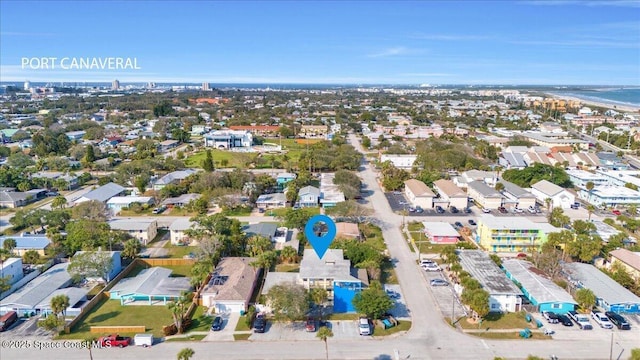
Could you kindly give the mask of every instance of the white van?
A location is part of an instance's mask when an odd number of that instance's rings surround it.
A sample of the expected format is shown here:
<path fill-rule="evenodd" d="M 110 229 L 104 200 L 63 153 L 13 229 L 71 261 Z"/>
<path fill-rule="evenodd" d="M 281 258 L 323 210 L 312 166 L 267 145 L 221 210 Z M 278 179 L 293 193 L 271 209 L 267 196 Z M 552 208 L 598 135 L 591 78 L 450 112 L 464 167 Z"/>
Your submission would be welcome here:
<path fill-rule="evenodd" d="M 368 318 L 361 317 L 358 321 L 359 334 L 363 336 L 366 336 L 371 335 L 371 330 Z"/>

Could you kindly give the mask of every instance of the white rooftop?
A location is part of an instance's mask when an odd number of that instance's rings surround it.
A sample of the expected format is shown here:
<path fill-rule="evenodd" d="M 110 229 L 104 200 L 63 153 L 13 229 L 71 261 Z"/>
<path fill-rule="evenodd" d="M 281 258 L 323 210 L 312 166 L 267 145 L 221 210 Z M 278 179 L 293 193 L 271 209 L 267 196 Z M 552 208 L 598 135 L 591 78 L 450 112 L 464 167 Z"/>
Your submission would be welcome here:
<path fill-rule="evenodd" d="M 452 225 L 447 222 L 421 222 L 424 226 L 424 232 L 432 236 L 439 236 L 458 237 L 461 235 L 453 227 Z"/>

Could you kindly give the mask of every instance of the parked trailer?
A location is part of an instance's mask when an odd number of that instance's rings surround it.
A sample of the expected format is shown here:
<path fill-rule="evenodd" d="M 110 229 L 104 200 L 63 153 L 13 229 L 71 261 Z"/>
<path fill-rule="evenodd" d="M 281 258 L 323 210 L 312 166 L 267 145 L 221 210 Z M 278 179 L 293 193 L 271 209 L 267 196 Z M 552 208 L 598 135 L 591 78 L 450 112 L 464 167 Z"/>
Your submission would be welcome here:
<path fill-rule="evenodd" d="M 152 334 L 136 334 L 134 337 L 134 343 L 136 346 L 140 346 L 147 347 L 154 345 L 153 344 L 154 339 Z"/>

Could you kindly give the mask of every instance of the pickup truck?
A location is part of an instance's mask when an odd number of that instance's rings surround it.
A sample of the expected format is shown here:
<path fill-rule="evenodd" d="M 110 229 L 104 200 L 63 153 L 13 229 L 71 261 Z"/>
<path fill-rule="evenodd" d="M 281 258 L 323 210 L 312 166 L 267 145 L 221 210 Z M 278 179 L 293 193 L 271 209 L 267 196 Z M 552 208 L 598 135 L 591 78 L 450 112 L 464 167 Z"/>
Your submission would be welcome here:
<path fill-rule="evenodd" d="M 108 347 L 106 348 L 114 347 L 118 347 L 122 348 L 127 346 L 131 344 L 131 338 L 129 337 L 124 337 L 117 335 L 110 335 L 108 336 L 101 337 L 100 336 L 99 341 L 102 347 Z"/>
<path fill-rule="evenodd" d="M 587 316 L 583 314 L 580 314 L 574 311 L 569 311 L 567 315 L 582 329 L 585 330 L 589 330 L 593 329 L 593 328 Z"/>
<path fill-rule="evenodd" d="M 594 310 L 591 311 L 591 316 L 598 325 L 602 328 L 608 329 L 612 329 L 613 328 L 613 324 L 605 314 L 601 312 Z"/>

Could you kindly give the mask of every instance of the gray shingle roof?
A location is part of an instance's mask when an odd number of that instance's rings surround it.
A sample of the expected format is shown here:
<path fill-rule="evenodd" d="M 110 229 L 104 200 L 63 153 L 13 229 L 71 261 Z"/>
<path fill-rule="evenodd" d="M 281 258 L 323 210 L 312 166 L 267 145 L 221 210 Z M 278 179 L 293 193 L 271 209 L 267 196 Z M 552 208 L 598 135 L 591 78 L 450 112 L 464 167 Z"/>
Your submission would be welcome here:
<path fill-rule="evenodd" d="M 618 283 L 601 271 L 592 265 L 583 263 L 567 263 L 563 265 L 563 269 L 569 280 L 578 284 L 578 286 L 592 290 L 596 297 L 601 298 L 609 304 L 640 304 L 640 298 Z"/>
<path fill-rule="evenodd" d="M 153 267 L 144 270 L 134 277 L 124 278 L 111 289 L 111 292 L 117 292 L 122 296 L 132 295 L 136 294 L 140 295 L 157 296 L 169 296 L 176 297 L 180 296 L 181 291 L 190 289 L 189 278 L 183 277 L 170 278 L 172 270 L 160 267 Z"/>
<path fill-rule="evenodd" d="M 117 184 L 113 183 L 108 183 L 94 190 L 87 193 L 80 198 L 79 201 L 87 201 L 94 200 L 99 201 L 104 203 L 109 199 L 123 192 L 125 188 Z"/>
<path fill-rule="evenodd" d="M 499 192 L 487 185 L 483 182 L 474 180 L 474 181 L 469 182 L 467 185 L 469 189 L 473 189 L 474 190 L 485 198 L 501 198 L 503 197 Z"/>
<path fill-rule="evenodd" d="M 535 199 L 535 196 L 531 193 L 522 188 L 517 185 L 507 181 L 503 180 L 499 181 L 504 185 L 504 191 L 510 194 L 519 199 L 529 198 L 531 199 Z"/>
<path fill-rule="evenodd" d="M 539 303 L 550 303 L 554 302 L 563 303 L 577 304 L 570 294 L 561 288 L 548 278 L 538 273 L 539 271 L 529 262 L 521 260 L 504 260 L 502 265 L 511 275 L 514 280 L 518 281 L 525 290 Z"/>
<path fill-rule="evenodd" d="M 493 261 L 488 254 L 480 250 L 459 250 L 458 254 L 462 268 L 474 277 L 490 295 L 522 295 L 522 291 L 517 287 Z"/>
<path fill-rule="evenodd" d="M 561 187 L 550 182 L 546 180 L 542 180 L 530 186 L 532 187 L 532 188 L 537 190 L 550 197 L 551 197 L 565 190 Z"/>
<path fill-rule="evenodd" d="M 257 276 L 257 270 L 253 268 L 250 264 L 255 261 L 255 258 L 243 257 L 228 257 L 222 259 L 218 264 L 212 278 L 203 291 L 203 295 L 208 294 L 215 294 L 215 301 L 230 301 L 237 300 L 248 301 L 252 293 Z"/>
<path fill-rule="evenodd" d="M 338 281 L 361 281 L 351 275 L 351 264 L 349 260 L 344 259 L 342 249 L 328 249 L 321 260 L 313 249 L 305 249 L 303 258 L 300 264 L 300 278 L 305 279 L 332 279 Z"/>
<path fill-rule="evenodd" d="M 257 235 L 266 237 L 272 239 L 276 232 L 278 226 L 277 223 L 268 223 L 260 223 L 245 225 L 241 228 L 247 236 L 253 236 Z"/>
<path fill-rule="evenodd" d="M 0 301 L 0 306 L 4 306 L 20 308 L 27 310 L 34 309 L 41 302 L 56 290 L 70 284 L 71 282 L 71 277 L 67 270 L 70 263 L 62 263 L 53 266 L 49 269 L 22 287 L 12 294 Z"/>

